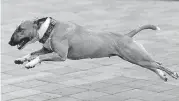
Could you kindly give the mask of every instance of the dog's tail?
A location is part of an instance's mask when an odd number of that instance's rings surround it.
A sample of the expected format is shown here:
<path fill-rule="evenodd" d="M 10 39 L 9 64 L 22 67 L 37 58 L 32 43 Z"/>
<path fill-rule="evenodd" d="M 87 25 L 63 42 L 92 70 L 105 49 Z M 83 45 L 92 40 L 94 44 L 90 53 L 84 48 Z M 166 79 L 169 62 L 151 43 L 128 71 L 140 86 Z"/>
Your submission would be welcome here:
<path fill-rule="evenodd" d="M 160 28 L 154 25 L 144 25 L 140 27 L 134 30 L 133 30 L 130 32 L 124 35 L 131 37 L 132 37 L 138 33 L 139 32 L 145 29 L 159 30 L 160 30 Z"/>

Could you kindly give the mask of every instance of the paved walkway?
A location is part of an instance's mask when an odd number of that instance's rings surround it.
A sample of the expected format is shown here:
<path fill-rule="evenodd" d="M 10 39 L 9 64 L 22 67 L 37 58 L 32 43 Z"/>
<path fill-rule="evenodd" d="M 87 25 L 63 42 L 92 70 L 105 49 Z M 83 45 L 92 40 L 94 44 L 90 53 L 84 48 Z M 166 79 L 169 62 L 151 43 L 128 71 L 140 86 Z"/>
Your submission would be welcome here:
<path fill-rule="evenodd" d="M 1 75 L 2 101 L 179 101 L 179 80 L 175 80 L 169 77 L 169 82 L 163 82 L 157 75 L 150 71 L 122 60 L 116 57 L 96 59 L 76 60 L 68 60 L 64 62 L 45 62 L 32 69 L 26 69 L 21 65 L 16 65 L 12 62 L 17 58 L 38 49 L 41 47 L 38 43 L 30 45 L 20 52 L 16 47 L 11 47 L 7 44 L 12 34 L 16 27 L 22 20 L 33 19 L 36 17 L 51 16 L 58 20 L 67 21 L 72 21 L 85 27 L 95 31 L 109 31 L 118 32 L 122 34 L 126 33 L 135 28 L 141 25 L 148 24 L 154 24 L 159 26 L 162 30 L 157 32 L 148 30 L 141 32 L 135 36 L 135 39 L 144 45 L 147 50 L 152 54 L 155 59 L 163 63 L 167 67 L 179 73 L 179 33 L 179 25 L 178 21 L 179 15 L 179 2 L 168 2 L 145 0 L 138 1 L 126 0 L 42 0 L 17 0 L 2 0 L 1 46 L 2 47 L 1 52 Z"/>

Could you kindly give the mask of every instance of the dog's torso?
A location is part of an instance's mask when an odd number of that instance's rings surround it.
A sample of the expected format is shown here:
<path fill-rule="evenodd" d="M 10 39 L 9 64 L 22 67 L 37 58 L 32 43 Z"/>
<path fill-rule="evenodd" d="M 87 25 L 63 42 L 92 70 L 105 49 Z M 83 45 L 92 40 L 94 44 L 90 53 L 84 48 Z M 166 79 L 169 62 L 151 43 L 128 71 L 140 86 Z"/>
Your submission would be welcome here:
<path fill-rule="evenodd" d="M 135 60 L 150 60 L 151 58 L 147 53 L 146 55 L 146 51 L 141 48 L 140 44 L 137 43 L 130 37 L 116 33 L 106 32 L 99 33 L 95 33 L 86 29 L 83 27 L 73 23 L 69 22 L 57 22 L 52 32 L 50 38 L 45 42 L 44 47 L 57 53 L 64 56 L 65 55 L 68 59 L 79 60 L 77 59 L 94 58 L 109 57 L 114 56 L 118 56 L 126 60 L 130 61 L 134 63 L 138 61 Z M 134 55 L 132 53 L 138 54 L 139 55 Z M 130 50 L 133 50 L 131 54 Z"/>
<path fill-rule="evenodd" d="M 119 45 L 121 48 L 125 47 L 125 43 L 127 43 L 132 40 L 129 39 L 129 38 L 122 35 L 108 32 L 100 33 L 95 33 L 88 30 L 83 27 L 73 23 L 68 23 L 58 22 L 52 33 L 51 39 L 52 42 L 48 41 L 43 45 L 48 48 L 52 47 L 52 49 L 57 48 L 58 46 L 53 44 L 54 40 L 57 43 L 61 43 L 62 41 L 67 40 L 69 45 L 67 58 L 71 59 L 75 59 L 94 58 L 108 57 L 112 56 L 119 55 Z M 51 45 L 51 46 L 48 45 L 52 44 Z"/>

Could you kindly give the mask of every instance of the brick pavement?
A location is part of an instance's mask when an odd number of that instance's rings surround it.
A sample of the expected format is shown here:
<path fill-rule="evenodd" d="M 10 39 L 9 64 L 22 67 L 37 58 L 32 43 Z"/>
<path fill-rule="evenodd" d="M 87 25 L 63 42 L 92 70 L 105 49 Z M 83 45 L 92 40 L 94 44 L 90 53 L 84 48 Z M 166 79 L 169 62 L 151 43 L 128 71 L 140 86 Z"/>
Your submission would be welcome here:
<path fill-rule="evenodd" d="M 148 30 L 140 32 L 135 38 L 138 41 L 143 44 L 146 49 L 153 55 L 156 60 L 161 61 L 164 65 L 173 70 L 179 72 L 179 63 L 178 65 L 179 57 L 179 47 L 178 49 L 179 41 L 179 34 L 177 33 L 179 30 L 178 20 L 179 16 L 179 2 L 170 2 L 145 0 L 131 0 L 127 1 L 123 0 L 59 0 L 45 0 L 41 1 L 33 0 L 2 0 L 1 47 L 1 75 L 2 101 L 179 101 L 179 80 L 175 80 L 171 78 L 165 83 L 155 74 L 150 71 L 131 64 L 116 57 L 96 59 L 74 60 L 76 61 L 69 60 L 62 62 L 45 62 L 35 68 L 27 70 L 23 66 L 14 64 L 13 60 L 37 49 L 42 46 L 38 43 L 30 45 L 20 52 L 15 47 L 11 47 L 7 44 L 11 35 L 18 24 L 23 20 L 32 19 L 40 16 L 51 16 L 58 20 L 67 21 L 72 21 L 94 31 L 110 31 L 122 33 L 126 33 L 135 28 L 141 25 L 148 24 L 153 24 L 158 25 L 161 29 L 161 31 L 156 32 Z"/>

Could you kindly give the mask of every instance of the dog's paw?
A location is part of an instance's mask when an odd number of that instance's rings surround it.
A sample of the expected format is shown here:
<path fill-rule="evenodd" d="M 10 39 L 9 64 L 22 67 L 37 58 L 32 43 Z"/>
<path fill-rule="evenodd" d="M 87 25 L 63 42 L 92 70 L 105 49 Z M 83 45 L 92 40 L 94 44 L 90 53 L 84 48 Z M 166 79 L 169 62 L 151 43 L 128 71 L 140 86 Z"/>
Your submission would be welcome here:
<path fill-rule="evenodd" d="M 26 63 L 25 68 L 30 69 L 30 68 L 34 68 L 36 66 L 31 65 L 27 65 Z"/>
<path fill-rule="evenodd" d="M 15 62 L 13 63 L 18 64 L 22 64 L 27 60 L 23 59 L 20 58 L 13 61 Z"/>
<path fill-rule="evenodd" d="M 14 63 L 17 64 L 22 64 L 27 61 L 28 61 L 28 60 L 31 56 L 32 55 L 28 54 L 24 56 L 15 60 Z"/>
<path fill-rule="evenodd" d="M 30 68 L 34 68 L 40 61 L 39 57 L 36 57 L 36 58 L 29 62 L 25 65 L 25 68 L 30 69 Z"/>
<path fill-rule="evenodd" d="M 25 65 L 25 68 L 30 69 L 30 68 L 34 68 L 36 64 L 37 63 L 35 63 L 32 61 L 28 63 Z"/>
<path fill-rule="evenodd" d="M 171 76 L 176 79 L 178 79 L 179 77 L 179 76 L 175 71 Z"/>

